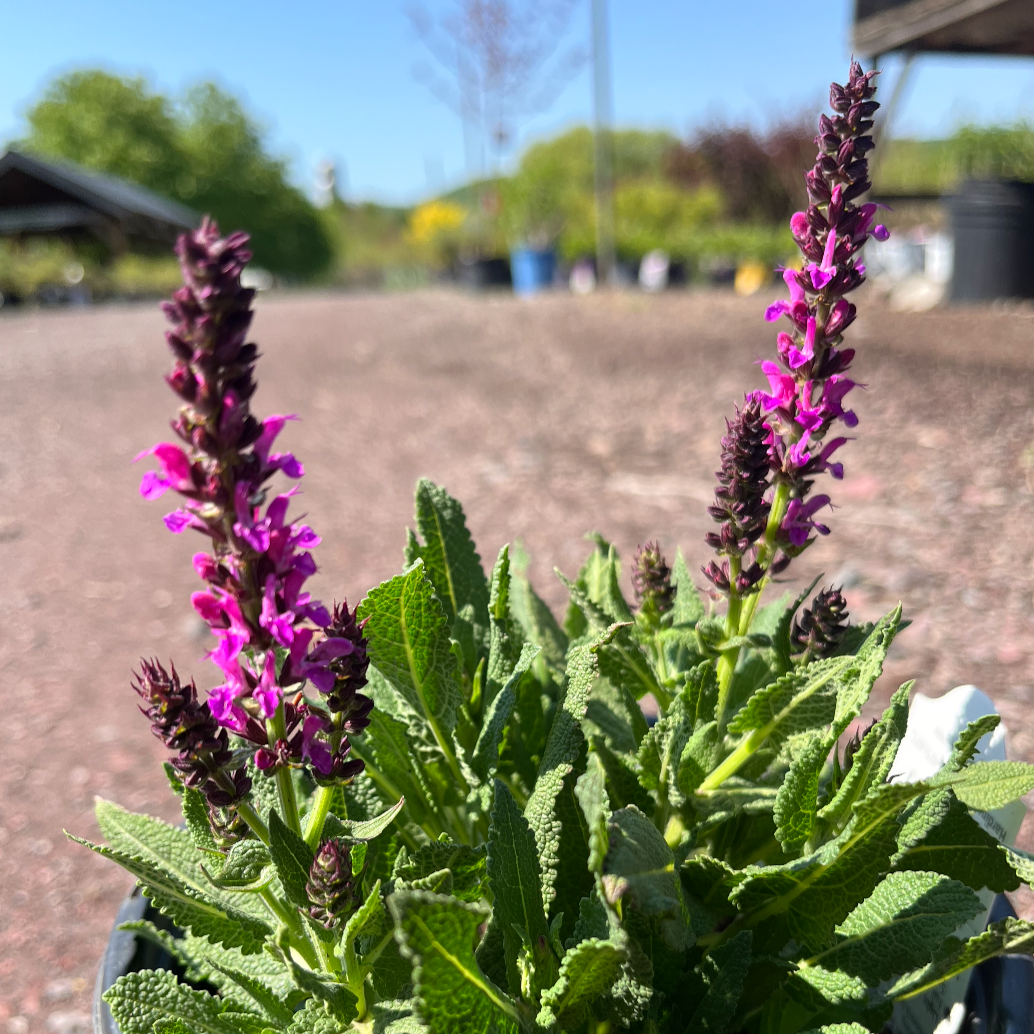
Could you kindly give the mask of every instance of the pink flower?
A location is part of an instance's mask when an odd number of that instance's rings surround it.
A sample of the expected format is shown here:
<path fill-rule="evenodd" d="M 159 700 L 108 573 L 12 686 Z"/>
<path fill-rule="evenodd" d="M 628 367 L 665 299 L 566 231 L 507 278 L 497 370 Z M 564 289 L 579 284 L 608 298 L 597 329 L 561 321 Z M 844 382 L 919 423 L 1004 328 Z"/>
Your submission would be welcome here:
<path fill-rule="evenodd" d="M 308 760 L 324 776 L 329 775 L 333 768 L 333 757 L 328 744 L 324 740 L 322 736 L 326 731 L 326 724 L 320 716 L 313 714 L 308 714 L 304 720 L 302 732 L 302 754 L 303 760 Z"/>
<path fill-rule="evenodd" d="M 139 453 L 134 459 L 134 463 L 147 456 L 155 455 L 160 467 L 160 471 L 146 473 L 141 481 L 140 494 L 147 500 L 158 498 L 171 488 L 181 492 L 194 490 L 195 486 L 190 461 L 182 449 L 172 443 L 158 443 L 150 449 Z"/>
<path fill-rule="evenodd" d="M 819 495 L 806 502 L 796 499 L 790 501 L 786 515 L 781 525 L 781 529 L 787 536 L 791 545 L 801 547 L 807 542 L 811 530 L 813 529 L 823 535 L 829 535 L 829 528 L 812 520 L 815 512 L 830 503 L 830 498 L 825 495 Z"/>
<path fill-rule="evenodd" d="M 821 264 L 811 264 L 808 268 L 813 286 L 816 290 L 820 290 L 828 284 L 836 273 L 836 267 L 834 261 L 834 255 L 837 243 L 835 227 L 831 227 L 828 233 Z"/>
<path fill-rule="evenodd" d="M 304 474 L 304 466 L 290 453 L 269 454 L 270 447 L 288 420 L 295 421 L 299 419 L 296 415 L 287 415 L 273 414 L 265 419 L 262 425 L 263 429 L 254 446 L 254 452 L 262 461 L 266 472 L 279 470 L 287 476 L 296 479 L 301 478 Z"/>
<path fill-rule="evenodd" d="M 758 396 L 766 412 L 780 408 L 789 409 L 791 405 L 797 401 L 797 384 L 794 377 L 783 373 L 776 364 L 770 361 L 765 361 L 760 364 L 770 384 L 772 395 L 759 391 Z"/>
<path fill-rule="evenodd" d="M 252 692 L 252 696 L 259 704 L 260 715 L 264 718 L 270 718 L 275 714 L 282 695 L 281 689 L 277 682 L 274 650 L 267 650 L 265 661 L 259 683 Z"/>
<path fill-rule="evenodd" d="M 195 528 L 203 531 L 207 530 L 204 522 L 194 514 L 181 508 L 163 516 L 163 520 L 168 530 L 176 534 L 180 534 L 188 528 Z"/>

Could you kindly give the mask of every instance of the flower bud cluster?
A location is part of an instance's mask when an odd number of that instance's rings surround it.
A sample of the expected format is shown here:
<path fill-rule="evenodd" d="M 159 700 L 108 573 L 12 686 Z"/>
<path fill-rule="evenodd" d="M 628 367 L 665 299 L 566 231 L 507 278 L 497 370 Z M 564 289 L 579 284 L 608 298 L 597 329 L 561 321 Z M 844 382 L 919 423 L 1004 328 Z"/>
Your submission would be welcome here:
<path fill-rule="evenodd" d="M 268 771 L 287 764 L 311 766 L 319 777 L 353 777 L 363 763 L 348 760 L 349 745 L 343 722 L 328 705 L 339 698 L 337 664 L 357 653 L 353 668 L 365 674 L 365 642 L 354 622 L 335 628 L 330 612 L 303 587 L 317 569 L 311 551 L 321 540 L 309 525 L 288 520 L 288 508 L 297 487 L 269 499 L 268 481 L 278 472 L 297 481 L 305 472 L 291 452 L 274 452 L 274 442 L 291 416 L 273 415 L 260 422 L 250 412 L 258 347 L 248 341 L 254 291 L 241 286 L 240 275 L 251 256 L 243 232 L 221 239 L 216 225 L 206 218 L 199 229 L 180 237 L 176 247 L 185 284 L 163 308 L 173 328 L 165 335 L 176 362 L 166 381 L 184 403 L 171 427 L 182 444 L 160 443 L 137 457 L 154 456 L 160 469 L 144 475 L 140 494 L 151 500 L 173 489 L 185 502 L 164 520 L 174 534 L 193 528 L 212 540 L 211 552 L 196 553 L 193 566 L 208 587 L 192 595 L 192 604 L 214 634 L 217 644 L 208 656 L 221 672 L 221 683 L 209 693 L 207 707 L 218 724 L 260 747 L 255 761 Z M 274 738 L 267 721 L 279 713 L 287 689 L 299 689 L 306 681 L 328 699 L 318 707 L 298 696 L 283 710 L 287 733 Z M 373 702 L 356 694 L 349 713 L 367 715 Z"/>
<path fill-rule="evenodd" d="M 840 589 L 831 588 L 817 594 L 808 608 L 804 609 L 794 623 L 790 634 L 791 654 L 805 662 L 829 657 L 835 654 L 847 631 L 849 615 L 846 602 Z"/>
<path fill-rule="evenodd" d="M 854 203 L 869 187 L 867 154 L 874 146 L 870 133 L 876 109 L 874 71 L 863 72 L 858 62 L 852 62 L 847 85 L 831 84 L 832 117 L 821 115 L 815 165 L 806 175 L 810 205 L 791 218 L 791 231 L 805 259 L 804 269 L 783 271 L 791 298 L 777 301 L 766 310 L 766 321 L 788 320 L 790 331 L 778 333 L 778 362 L 766 361 L 761 364 L 771 390 L 760 397 L 770 435 L 774 477 L 789 487 L 790 502 L 776 536 L 784 564 L 809 544 L 812 531 L 827 535 L 829 529 L 815 520 L 815 513 L 831 501 L 823 494 L 808 499 L 814 475 L 828 471 L 836 480 L 843 477 L 843 466 L 830 458 L 848 439 L 826 436 L 837 420 L 852 428 L 858 423 L 854 412 L 844 408 L 845 397 L 857 385 L 847 375 L 855 350 L 841 347 L 844 333 L 856 317 L 856 307 L 843 297 L 863 282 L 865 269 L 858 256 L 870 236 L 884 241 L 889 233 L 883 225 L 873 225 L 878 205 Z"/>
<path fill-rule="evenodd" d="M 322 844 L 313 861 L 306 886 L 306 893 L 311 903 L 309 910 L 310 917 L 327 929 L 335 927 L 350 913 L 358 902 L 361 873 L 353 873 L 351 853 L 347 845 L 337 839 L 329 839 Z"/>
<path fill-rule="evenodd" d="M 719 483 L 715 491 L 715 503 L 707 510 L 720 526 L 720 531 L 707 533 L 704 540 L 722 557 L 736 558 L 732 571 L 728 559 L 720 563 L 712 561 L 701 570 L 719 591 L 744 596 L 754 592 L 764 573 L 752 552 L 764 532 L 771 506 L 764 497 L 770 486 L 770 431 L 766 426 L 758 393 L 748 394 L 733 421 L 726 420 L 727 432 L 722 439 L 721 470 L 715 473 Z M 753 554 L 745 565 L 741 559 L 749 553 Z"/>
<path fill-rule="evenodd" d="M 174 666 L 168 671 L 156 660 L 143 660 L 133 688 L 145 703 L 140 709 L 152 722 L 152 731 L 169 748 L 177 753 L 170 763 L 187 786 L 201 790 L 212 808 L 226 808 L 238 803 L 250 790 L 251 782 L 242 763 L 233 761 L 226 730 L 218 725 L 210 712 L 198 699 L 196 686 L 193 681 L 185 685 L 181 683 Z"/>
<path fill-rule="evenodd" d="M 661 552 L 658 542 L 649 542 L 644 545 L 640 545 L 635 556 L 632 573 L 632 582 L 635 595 L 641 611 L 656 619 L 669 612 L 674 604 L 676 589 L 671 580 L 671 570 Z"/>

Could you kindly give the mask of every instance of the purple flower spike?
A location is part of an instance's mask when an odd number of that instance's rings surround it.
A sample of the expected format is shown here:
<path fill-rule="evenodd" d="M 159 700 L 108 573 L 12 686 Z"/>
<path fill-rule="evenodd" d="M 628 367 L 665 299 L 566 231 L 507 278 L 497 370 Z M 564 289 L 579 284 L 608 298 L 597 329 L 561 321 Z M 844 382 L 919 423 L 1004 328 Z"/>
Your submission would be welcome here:
<path fill-rule="evenodd" d="M 844 464 L 831 458 L 849 439 L 829 436 L 837 421 L 851 429 L 859 423 L 856 414 L 845 406 L 846 396 L 857 384 L 848 374 L 855 351 L 842 345 L 844 333 L 856 318 L 856 308 L 844 297 L 864 282 L 865 270 L 859 254 L 870 237 L 882 241 L 890 235 L 885 225 L 873 223 L 881 204 L 857 202 L 870 187 L 867 156 L 874 146 L 870 132 L 878 105 L 874 100 L 876 71 L 864 72 L 858 62 L 852 62 L 846 85 L 832 84 L 830 96 L 834 114 L 820 116 L 816 163 L 805 177 L 810 204 L 790 218 L 790 229 L 803 257 L 799 269 L 785 268 L 782 273 L 790 298 L 777 299 L 765 309 L 765 321 L 775 322 L 786 316 L 789 326 L 777 334 L 777 360 L 760 362 L 770 390 L 755 393 L 764 428 L 771 490 L 765 498 L 766 513 L 780 497 L 777 532 L 768 527 L 761 540 L 742 533 L 734 519 L 720 534 L 709 533 L 705 540 L 728 561 L 709 563 L 704 572 L 720 593 L 742 596 L 755 591 L 763 575 L 780 573 L 810 542 L 812 533 L 829 534 L 829 528 L 813 519 L 816 512 L 831 501 L 824 494 L 809 499 L 814 477 L 825 472 L 838 480 L 844 478 Z M 717 508 L 710 510 L 721 521 Z"/>
<path fill-rule="evenodd" d="M 303 588 L 317 568 L 311 552 L 321 541 L 311 527 L 287 517 L 293 489 L 268 499 L 268 481 L 279 473 L 298 481 L 305 470 L 292 452 L 273 452 L 274 442 L 294 415 L 275 414 L 260 422 L 250 412 L 258 347 L 247 340 L 254 292 L 241 286 L 240 273 L 251 258 L 245 233 L 220 238 L 216 225 L 206 218 L 199 229 L 180 238 L 177 249 L 185 284 L 163 308 L 173 327 L 166 336 L 176 364 L 166 380 L 184 403 L 172 427 L 183 444 L 160 443 L 136 457 L 154 456 L 159 469 L 144 476 L 140 493 L 151 500 L 172 489 L 184 498 L 183 506 L 164 517 L 167 528 L 177 534 L 191 527 L 211 538 L 212 552 L 195 554 L 192 566 L 208 587 L 192 595 L 193 608 L 209 626 L 217 644 L 206 656 L 219 670 L 221 684 L 210 692 L 206 706 L 214 722 L 256 746 L 255 763 L 268 774 L 281 766 L 310 767 L 315 778 L 345 783 L 362 770 L 362 762 L 349 757 L 348 733 L 361 732 L 373 702 L 356 691 L 366 680 L 354 678 L 347 707 L 340 697 L 339 670 L 365 642 L 360 635 L 339 635 L 328 609 Z M 310 705 L 299 692 L 288 701 L 284 690 L 299 688 L 306 680 L 326 699 Z M 286 735 L 273 742 L 265 722 L 282 711 Z"/>

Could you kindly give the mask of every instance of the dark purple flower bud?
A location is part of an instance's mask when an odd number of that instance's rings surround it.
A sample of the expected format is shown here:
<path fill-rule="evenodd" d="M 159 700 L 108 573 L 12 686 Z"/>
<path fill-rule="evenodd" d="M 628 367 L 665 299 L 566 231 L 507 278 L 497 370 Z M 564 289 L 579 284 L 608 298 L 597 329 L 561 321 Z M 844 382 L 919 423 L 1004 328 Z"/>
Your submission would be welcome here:
<path fill-rule="evenodd" d="M 217 724 L 209 709 L 199 702 L 194 682 L 184 685 L 180 681 L 174 667 L 169 673 L 156 661 L 143 660 L 133 688 L 146 704 L 141 710 L 152 722 L 152 731 L 169 749 L 177 752 L 171 763 L 186 785 L 201 790 L 213 806 L 230 807 L 240 801 L 250 790 L 251 782 L 242 766 L 231 771 L 232 756 L 229 746 L 227 732 Z"/>
<path fill-rule="evenodd" d="M 331 839 L 323 843 L 313 861 L 306 886 L 306 893 L 311 903 L 309 910 L 310 917 L 327 929 L 332 929 L 346 919 L 359 901 L 360 886 L 362 873 L 353 873 L 351 854 L 347 843 L 337 839 Z"/>
<path fill-rule="evenodd" d="M 670 611 L 674 604 L 676 590 L 671 581 L 671 570 L 662 554 L 658 542 L 649 542 L 638 547 L 633 564 L 632 581 L 634 590 L 641 612 L 655 619 Z"/>
<path fill-rule="evenodd" d="M 857 727 L 853 736 L 849 738 L 844 749 L 844 759 L 841 768 L 842 776 L 846 776 L 853 766 L 853 759 L 860 747 L 863 739 L 870 733 L 877 723 L 877 719 L 872 719 L 864 729 Z"/>
<path fill-rule="evenodd" d="M 845 600 L 840 590 L 832 587 L 817 594 L 809 607 L 803 610 L 795 621 L 790 634 L 791 654 L 803 663 L 832 656 L 840 645 L 848 628 L 849 615 Z"/>
<path fill-rule="evenodd" d="M 838 113 L 842 114 L 847 112 L 850 107 L 850 99 L 844 87 L 836 83 L 832 83 L 830 87 L 830 97 L 829 102 L 831 108 Z"/>
<path fill-rule="evenodd" d="M 715 587 L 721 593 L 727 594 L 730 590 L 729 569 L 729 565 L 727 561 L 721 563 L 721 566 L 713 560 L 700 569 L 705 576 Z"/>

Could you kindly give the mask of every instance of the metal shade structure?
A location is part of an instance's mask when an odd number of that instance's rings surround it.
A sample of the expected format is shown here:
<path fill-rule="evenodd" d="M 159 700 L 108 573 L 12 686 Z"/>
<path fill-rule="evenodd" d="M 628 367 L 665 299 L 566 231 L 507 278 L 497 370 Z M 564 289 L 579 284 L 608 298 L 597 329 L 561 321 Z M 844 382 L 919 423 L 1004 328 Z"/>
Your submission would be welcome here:
<path fill-rule="evenodd" d="M 855 0 L 855 14 L 852 38 L 853 47 L 858 54 L 873 58 L 894 51 L 1018 55 L 1034 56 L 1034 0 Z"/>
<path fill-rule="evenodd" d="M 89 234 L 101 240 L 116 254 L 134 245 L 169 245 L 180 233 L 199 225 L 198 213 L 144 188 L 115 177 L 97 173 L 69 163 L 46 160 L 9 149 L 0 159 L 0 236 L 73 235 Z"/>

